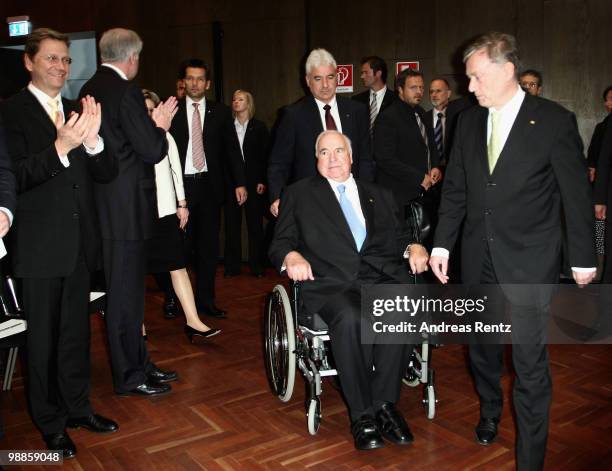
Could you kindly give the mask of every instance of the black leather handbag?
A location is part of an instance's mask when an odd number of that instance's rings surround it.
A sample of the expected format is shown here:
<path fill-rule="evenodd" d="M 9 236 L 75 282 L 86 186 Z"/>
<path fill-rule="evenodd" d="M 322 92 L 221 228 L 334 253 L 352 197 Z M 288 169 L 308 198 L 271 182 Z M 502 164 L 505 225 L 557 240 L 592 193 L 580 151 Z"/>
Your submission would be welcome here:
<path fill-rule="evenodd" d="M 431 230 L 431 220 L 421 197 L 419 197 L 409 202 L 405 207 L 405 219 L 414 241 L 421 243 L 427 238 Z"/>

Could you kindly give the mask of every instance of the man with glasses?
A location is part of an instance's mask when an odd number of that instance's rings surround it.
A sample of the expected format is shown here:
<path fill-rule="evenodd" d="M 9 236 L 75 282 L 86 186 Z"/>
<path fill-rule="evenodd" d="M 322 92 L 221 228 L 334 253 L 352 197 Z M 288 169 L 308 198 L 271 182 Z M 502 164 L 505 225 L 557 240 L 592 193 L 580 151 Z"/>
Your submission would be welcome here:
<path fill-rule="evenodd" d="M 6 141 L 16 176 L 18 201 L 10 248 L 15 276 L 22 279 L 24 308 L 28 324 L 28 396 L 32 417 L 49 449 L 62 451 L 64 459 L 75 457 L 76 449 L 65 428 L 85 428 L 96 433 L 110 433 L 119 429 L 115 422 L 93 413 L 89 399 L 90 381 L 89 339 L 90 331 L 88 310 L 90 274 L 99 264 L 100 232 L 93 197 L 93 180 L 108 181 L 116 175 L 115 163 L 106 153 L 104 143 L 98 134 L 101 121 L 101 108 L 90 96 L 84 97 L 80 104 L 61 98 L 60 92 L 70 72 L 69 41 L 68 36 L 49 29 L 36 29 L 26 40 L 24 62 L 32 80 L 26 88 L 1 104 L 0 109 L 6 130 Z"/>
<path fill-rule="evenodd" d="M 532 69 L 527 69 L 521 73 L 519 81 L 520 85 L 525 91 L 531 95 L 536 96 L 541 95 L 543 88 L 543 82 L 542 75 L 539 71 Z"/>

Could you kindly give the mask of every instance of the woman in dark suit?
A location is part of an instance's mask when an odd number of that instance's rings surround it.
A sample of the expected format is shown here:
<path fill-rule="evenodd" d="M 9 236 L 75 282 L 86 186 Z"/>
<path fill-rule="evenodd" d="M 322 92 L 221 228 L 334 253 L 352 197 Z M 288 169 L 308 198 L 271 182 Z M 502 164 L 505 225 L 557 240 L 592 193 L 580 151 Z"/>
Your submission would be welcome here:
<path fill-rule="evenodd" d="M 233 96 L 232 107 L 236 132 L 245 164 L 246 184 L 248 195 L 247 200 L 244 204 L 249 244 L 248 257 L 251 273 L 255 276 L 259 277 L 263 276 L 263 212 L 265 205 L 265 199 L 263 195 L 266 190 L 265 181 L 269 135 L 268 129 L 264 123 L 253 118 L 255 109 L 253 97 L 247 90 L 236 90 Z M 225 277 L 240 275 L 241 263 L 241 232 L 242 212 L 233 195 L 227 195 L 225 207 Z"/>

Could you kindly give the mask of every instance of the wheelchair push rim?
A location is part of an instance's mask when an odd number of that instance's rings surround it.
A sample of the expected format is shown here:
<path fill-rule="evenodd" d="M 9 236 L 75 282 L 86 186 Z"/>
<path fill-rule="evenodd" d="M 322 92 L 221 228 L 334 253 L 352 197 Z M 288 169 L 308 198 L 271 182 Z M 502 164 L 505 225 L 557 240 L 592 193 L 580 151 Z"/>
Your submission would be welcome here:
<path fill-rule="evenodd" d="M 265 333 L 266 367 L 271 388 L 276 396 L 285 403 L 290 400 L 294 389 L 296 365 L 296 335 L 290 301 L 285 288 L 281 285 L 276 285 L 273 290 L 268 300 L 265 316 Z"/>

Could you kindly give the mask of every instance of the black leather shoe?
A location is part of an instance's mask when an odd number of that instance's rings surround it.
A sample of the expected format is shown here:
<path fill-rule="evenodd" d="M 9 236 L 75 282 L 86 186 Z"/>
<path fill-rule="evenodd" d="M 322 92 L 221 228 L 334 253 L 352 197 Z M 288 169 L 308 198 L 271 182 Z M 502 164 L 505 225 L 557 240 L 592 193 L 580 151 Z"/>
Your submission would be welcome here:
<path fill-rule="evenodd" d="M 367 450 L 380 448 L 384 447 L 383 439 L 373 417 L 369 416 L 363 416 L 352 425 L 351 429 L 354 439 L 354 445 L 357 450 Z"/>
<path fill-rule="evenodd" d="M 43 438 L 49 450 L 54 450 L 63 452 L 63 459 L 73 459 L 76 455 L 76 447 L 66 431 L 62 433 L 58 433 L 43 435 Z"/>
<path fill-rule="evenodd" d="M 214 305 L 205 305 L 201 306 L 198 310 L 205 315 L 217 318 L 226 318 L 226 311 L 220 309 L 213 304 Z"/>
<path fill-rule="evenodd" d="M 499 419 L 495 418 L 481 418 L 475 430 L 477 441 L 482 445 L 488 445 L 495 441 L 498 431 L 498 427 Z"/>
<path fill-rule="evenodd" d="M 199 336 L 205 338 L 209 338 L 221 333 L 221 329 L 213 328 L 208 329 L 210 330 L 205 331 L 201 331 L 194 328 L 188 325 L 185 325 L 184 330 L 186 335 L 190 342 L 193 343 L 193 336 Z"/>
<path fill-rule="evenodd" d="M 381 408 L 376 414 L 377 424 L 382 435 L 386 439 L 396 444 L 403 445 L 409 444 L 413 442 L 414 438 L 402 414 L 398 411 L 393 403 L 384 403 Z"/>
<path fill-rule="evenodd" d="M 117 395 L 122 396 L 141 396 L 150 397 L 163 395 L 168 394 L 171 390 L 171 386 L 167 384 L 160 384 L 151 382 L 147 382 L 142 384 L 131 390 L 127 391 L 120 391 L 116 392 Z"/>
<path fill-rule="evenodd" d="M 168 383 L 176 380 L 179 377 L 175 371 L 164 371 L 160 369 L 154 365 L 151 365 L 151 369 L 147 372 L 147 376 L 148 380 L 155 383 L 160 384 Z"/>
<path fill-rule="evenodd" d="M 77 429 L 82 427 L 92 432 L 104 434 L 115 433 L 119 427 L 117 423 L 105 417 L 96 414 L 92 414 L 86 417 L 68 418 L 66 426 L 69 428 L 75 428 Z"/>
<path fill-rule="evenodd" d="M 179 309 L 177 301 L 174 297 L 166 297 L 163 308 L 164 312 L 164 319 L 172 319 L 176 318 L 179 314 Z"/>

